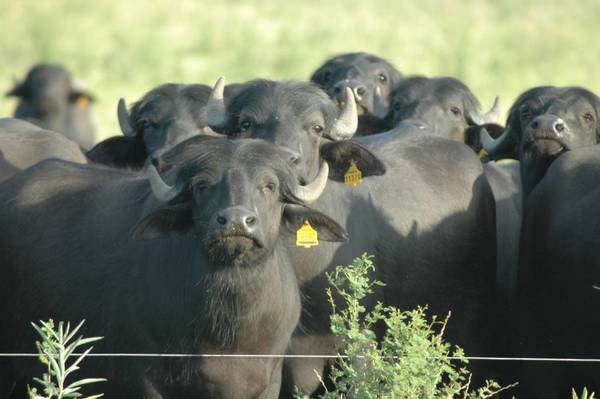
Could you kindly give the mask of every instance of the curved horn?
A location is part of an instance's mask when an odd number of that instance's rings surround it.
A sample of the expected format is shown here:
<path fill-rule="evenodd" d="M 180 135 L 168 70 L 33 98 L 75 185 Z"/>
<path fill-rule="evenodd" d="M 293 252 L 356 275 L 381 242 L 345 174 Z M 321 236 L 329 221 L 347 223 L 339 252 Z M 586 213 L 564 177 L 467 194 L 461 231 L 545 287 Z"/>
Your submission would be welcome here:
<path fill-rule="evenodd" d="M 228 117 L 224 101 L 224 90 L 225 84 L 224 77 L 220 77 L 216 82 L 211 93 L 207 104 L 205 108 L 205 114 L 208 125 L 212 128 L 217 128 L 224 127 L 228 121 Z"/>
<path fill-rule="evenodd" d="M 492 107 L 487 113 L 482 116 L 485 123 L 498 123 L 499 119 L 500 119 L 501 109 L 501 104 L 500 100 L 498 96 L 496 96 Z"/>
<path fill-rule="evenodd" d="M 501 136 L 495 139 L 491 137 L 487 129 L 483 128 L 480 133 L 480 138 L 481 144 L 483 148 L 489 155 L 493 155 L 500 152 L 509 150 L 512 145 L 512 133 L 510 125 L 507 125 Z"/>
<path fill-rule="evenodd" d="M 309 184 L 305 186 L 298 186 L 294 194 L 299 199 L 306 203 L 313 202 L 318 199 L 324 190 L 327 183 L 329 172 L 329 168 L 328 163 L 324 161 L 321 166 L 318 174 L 314 181 Z"/>
<path fill-rule="evenodd" d="M 345 103 L 344 107 L 331 130 L 330 136 L 335 140 L 349 139 L 355 134 L 358 127 L 358 116 L 356 103 L 351 88 L 346 87 Z"/>
<path fill-rule="evenodd" d="M 180 190 L 177 186 L 170 186 L 164 182 L 154 165 L 149 165 L 146 173 L 153 193 L 158 200 L 162 202 L 167 202 L 173 199 L 179 194 Z"/>
<path fill-rule="evenodd" d="M 122 98 L 120 98 L 117 109 L 118 119 L 119 125 L 123 134 L 126 136 L 135 136 L 135 132 L 132 126 L 131 127 L 130 116 L 126 107 L 125 100 Z"/>

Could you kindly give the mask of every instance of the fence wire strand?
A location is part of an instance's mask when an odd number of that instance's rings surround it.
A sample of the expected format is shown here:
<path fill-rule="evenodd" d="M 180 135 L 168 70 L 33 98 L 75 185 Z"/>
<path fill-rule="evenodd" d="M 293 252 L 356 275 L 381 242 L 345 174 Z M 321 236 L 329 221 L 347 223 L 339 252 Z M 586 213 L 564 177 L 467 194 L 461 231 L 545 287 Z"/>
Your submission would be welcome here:
<path fill-rule="evenodd" d="M 160 358 L 255 358 L 259 359 L 264 358 L 288 358 L 299 359 L 303 358 L 312 359 L 316 358 L 327 359 L 349 359 L 348 355 L 303 354 L 284 354 L 280 355 L 274 354 L 201 354 L 153 353 L 88 353 L 85 357 L 104 357 L 149 358 L 153 357 Z M 461 357 L 450 356 L 446 357 L 429 357 L 426 359 L 441 359 L 458 360 L 465 359 L 471 361 L 506 361 L 535 362 L 596 363 L 600 363 L 600 358 L 561 358 L 539 357 L 503 357 L 481 356 L 469 356 Z M 41 354 L 33 353 L 0 353 L 0 358 L 33 357 L 39 357 Z M 391 359 L 410 358 L 405 356 L 385 356 L 382 358 Z M 70 357 L 80 356 L 84 353 L 71 353 Z M 366 356 L 355 356 L 358 358 L 366 358 Z"/>

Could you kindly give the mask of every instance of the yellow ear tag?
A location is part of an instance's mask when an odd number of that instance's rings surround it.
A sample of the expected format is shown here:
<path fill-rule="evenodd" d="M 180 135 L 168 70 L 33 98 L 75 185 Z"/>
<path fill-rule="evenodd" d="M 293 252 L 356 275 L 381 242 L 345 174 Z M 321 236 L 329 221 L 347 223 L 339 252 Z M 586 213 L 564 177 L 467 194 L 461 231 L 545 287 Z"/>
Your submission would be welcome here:
<path fill-rule="evenodd" d="M 89 99 L 88 97 L 84 95 L 80 95 L 77 99 L 75 103 L 75 106 L 82 109 L 86 109 L 89 105 Z"/>
<path fill-rule="evenodd" d="M 313 228 L 307 220 L 305 220 L 303 225 L 297 230 L 296 239 L 296 246 L 300 247 L 309 248 L 318 245 L 318 235 L 317 231 Z"/>
<path fill-rule="evenodd" d="M 354 160 L 351 160 L 351 162 L 350 166 L 344 176 L 344 183 L 348 186 L 354 187 L 361 183 L 362 181 L 362 173 L 358 168 Z"/>
<path fill-rule="evenodd" d="M 486 150 L 482 148 L 479 152 L 478 155 L 480 159 L 481 159 L 488 155 L 487 151 Z"/>

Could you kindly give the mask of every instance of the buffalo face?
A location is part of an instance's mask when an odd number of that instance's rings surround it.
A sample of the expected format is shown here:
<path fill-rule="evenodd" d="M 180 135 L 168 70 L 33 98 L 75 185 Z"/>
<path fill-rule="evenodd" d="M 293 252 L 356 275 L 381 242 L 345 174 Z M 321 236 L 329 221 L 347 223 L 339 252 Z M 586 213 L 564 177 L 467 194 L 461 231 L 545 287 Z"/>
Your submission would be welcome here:
<path fill-rule="evenodd" d="M 14 116 L 17 118 L 30 120 L 44 128 L 62 133 L 77 141 L 85 147 L 89 147 L 93 142 L 93 128 L 89 112 L 89 104 L 95 99 L 92 95 L 75 85 L 70 73 L 60 65 L 46 64 L 37 64 L 29 71 L 24 81 L 16 84 L 6 95 L 17 97 L 19 101 Z"/>
<path fill-rule="evenodd" d="M 480 114 L 480 104 L 478 100 L 467 86 L 457 79 L 449 77 L 430 78 L 417 76 L 405 79 L 399 84 L 392 94 L 393 120 L 394 126 L 402 125 L 412 125 L 430 133 L 472 145 L 466 133 L 470 127 L 490 123 L 496 123 L 499 111 L 499 105 L 498 100 L 487 114 Z"/>
<path fill-rule="evenodd" d="M 237 89 L 237 94 L 224 100 L 224 86 L 223 79 L 219 79 L 214 88 L 206 112 L 208 123 L 211 128 L 235 138 L 259 138 L 288 148 L 290 152 L 290 159 L 296 170 L 301 182 L 312 181 L 320 169 L 319 147 L 324 142 L 326 137 L 338 140 L 352 137 L 357 127 L 356 105 L 351 98 L 340 113 L 335 106 L 323 91 L 309 83 L 293 81 L 279 82 L 260 80 L 247 83 Z M 347 96 L 352 96 L 348 89 Z"/>
<path fill-rule="evenodd" d="M 164 84 L 150 91 L 132 106 L 130 114 L 127 110 L 123 99 L 119 102 L 118 113 L 120 126 L 124 135 L 139 138 L 143 143 L 148 156 L 157 156 L 192 136 L 209 132 L 203 110 L 206 105 L 211 91 L 208 86 L 200 85 Z"/>
<path fill-rule="evenodd" d="M 368 122 L 371 117 L 382 121 L 388 116 L 390 109 L 390 94 L 392 90 L 402 77 L 401 73 L 387 61 L 379 57 L 365 53 L 350 53 L 331 58 L 314 72 L 310 80 L 327 92 L 329 96 L 340 104 L 345 102 L 345 92 L 346 88 L 350 89 L 357 103 L 360 120 L 359 132 L 363 133 Z"/>
<path fill-rule="evenodd" d="M 501 136 L 496 139 L 482 136 L 482 142 L 486 144 L 486 150 L 493 156 L 512 153 L 521 160 L 521 171 L 525 194 L 529 193 L 541 179 L 552 162 L 563 153 L 570 150 L 596 144 L 600 135 L 600 124 L 598 120 L 600 113 L 600 99 L 594 94 L 580 87 L 570 87 L 560 88 L 547 86 L 530 89 L 520 96 L 510 110 L 506 129 Z"/>
<path fill-rule="evenodd" d="M 290 162 L 290 152 L 286 149 L 275 147 L 260 140 L 228 140 L 198 136 L 175 147 L 159 159 L 162 169 L 173 167 L 168 172 L 176 174 L 174 186 L 170 186 L 164 182 L 154 164 L 148 168 L 149 178 L 154 196 L 165 205 L 153 211 L 136 226 L 133 233 L 135 238 L 157 238 L 169 233 L 191 233 L 198 238 L 201 250 L 214 267 L 249 267 L 260 264 L 265 257 L 272 253 L 281 232 L 293 235 L 306 219 L 319 231 L 320 239 L 327 241 L 345 241 L 346 233 L 338 224 L 326 216 L 305 206 L 305 202 L 316 199 L 324 189 L 327 178 L 327 168 L 317 176 L 317 180 L 305 186 L 299 186 L 295 172 Z"/>

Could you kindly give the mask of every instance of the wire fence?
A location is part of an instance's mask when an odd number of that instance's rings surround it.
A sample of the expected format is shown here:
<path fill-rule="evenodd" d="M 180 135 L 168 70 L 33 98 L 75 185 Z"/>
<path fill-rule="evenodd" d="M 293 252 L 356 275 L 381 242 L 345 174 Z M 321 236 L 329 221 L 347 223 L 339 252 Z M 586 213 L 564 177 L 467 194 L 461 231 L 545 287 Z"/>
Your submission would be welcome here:
<path fill-rule="evenodd" d="M 312 359 L 316 358 L 323 359 L 346 359 L 350 356 L 342 355 L 310 354 L 196 354 L 158 353 L 88 353 L 85 357 L 101 357 L 150 358 L 154 357 L 159 358 L 255 358 L 259 359 L 264 358 L 288 358 L 299 359 L 303 358 Z M 446 357 L 429 357 L 426 359 L 441 359 L 458 360 L 465 359 L 471 361 L 515 361 L 522 362 L 585 363 L 600 363 L 600 358 L 562 358 L 540 357 L 503 357 L 481 356 L 469 356 L 459 357 L 450 356 Z M 0 358 L 31 357 L 40 357 L 39 353 L 0 353 Z M 408 358 L 410 357 L 392 356 L 383 356 L 387 359 L 393 359 Z M 73 353 L 68 356 L 74 357 L 83 355 L 83 353 Z M 366 358 L 366 356 L 355 356 L 358 358 Z"/>

